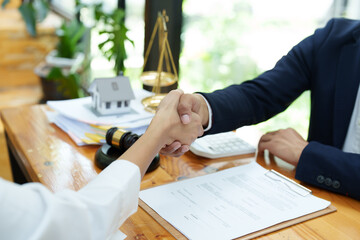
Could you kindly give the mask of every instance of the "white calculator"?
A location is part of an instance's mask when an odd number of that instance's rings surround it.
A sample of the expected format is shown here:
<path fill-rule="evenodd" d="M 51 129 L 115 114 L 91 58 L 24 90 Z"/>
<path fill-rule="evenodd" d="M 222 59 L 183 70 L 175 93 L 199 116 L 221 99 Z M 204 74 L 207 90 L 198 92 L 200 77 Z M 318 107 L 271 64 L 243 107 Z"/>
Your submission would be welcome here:
<path fill-rule="evenodd" d="M 216 158 L 225 157 L 244 154 L 255 153 L 256 148 L 244 140 L 237 136 L 235 132 L 226 132 L 224 133 L 214 134 L 205 136 L 197 139 L 191 144 L 190 149 L 194 154 L 204 157 L 211 158 Z"/>

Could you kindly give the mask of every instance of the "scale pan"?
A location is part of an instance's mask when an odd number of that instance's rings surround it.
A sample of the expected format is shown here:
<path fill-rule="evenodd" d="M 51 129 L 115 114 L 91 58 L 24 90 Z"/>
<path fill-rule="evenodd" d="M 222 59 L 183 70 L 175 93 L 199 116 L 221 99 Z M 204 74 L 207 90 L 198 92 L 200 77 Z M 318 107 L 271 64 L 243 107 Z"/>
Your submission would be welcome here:
<path fill-rule="evenodd" d="M 160 92 L 162 93 L 166 93 L 172 90 L 177 88 L 176 84 L 177 80 L 174 74 L 167 72 L 161 72 L 160 75 Z M 157 84 L 158 73 L 155 71 L 145 71 L 147 72 L 143 72 L 139 79 L 143 82 L 143 87 L 145 90 L 152 91 L 153 87 Z"/>
<path fill-rule="evenodd" d="M 161 101 L 167 94 L 158 94 L 153 96 L 147 97 L 145 98 L 141 101 L 145 109 L 146 110 L 150 112 L 155 113 L 157 108 L 159 105 Z"/>

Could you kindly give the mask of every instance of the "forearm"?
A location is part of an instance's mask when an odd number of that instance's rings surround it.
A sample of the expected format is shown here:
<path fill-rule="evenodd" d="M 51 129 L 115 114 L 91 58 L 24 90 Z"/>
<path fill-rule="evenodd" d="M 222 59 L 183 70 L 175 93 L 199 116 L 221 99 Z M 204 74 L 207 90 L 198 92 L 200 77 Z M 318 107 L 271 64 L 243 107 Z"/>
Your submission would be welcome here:
<path fill-rule="evenodd" d="M 115 161 L 104 170 L 93 180 L 87 185 L 77 192 L 70 190 L 64 190 L 54 194 L 41 184 L 37 183 L 32 183 L 20 185 L 4 181 L 0 179 L 0 206 L 2 210 L 0 213 L 0 239 L 94 239 L 106 239 L 114 233 L 127 218 L 137 210 L 137 206 L 138 194 L 140 186 L 140 176 L 138 168 L 133 164 L 126 161 Z M 18 226 L 22 226 L 19 232 Z"/>
<path fill-rule="evenodd" d="M 251 124 L 254 122 L 255 114 L 254 110 L 255 108 L 249 101 L 246 95 L 241 93 L 244 86 L 240 84 L 241 85 L 233 85 L 221 90 L 216 91 L 211 93 L 199 93 L 206 98 L 211 108 L 212 114 L 212 127 L 205 134 L 212 134 L 221 132 L 230 131 L 242 126 Z"/>
<path fill-rule="evenodd" d="M 131 162 L 135 164 L 139 167 L 141 175 L 141 179 L 143 177 L 151 162 L 158 153 L 165 143 L 165 138 L 161 135 L 161 131 L 150 127 L 120 158 L 121 159 L 126 159 Z"/>
<path fill-rule="evenodd" d="M 285 56 L 278 61 L 274 68 L 264 73 L 252 80 L 230 86 L 224 89 L 216 91 L 212 93 L 201 93 L 209 102 L 213 112 L 213 127 L 208 133 L 214 133 L 232 130 L 242 126 L 255 124 L 266 120 L 285 110 L 296 98 L 306 90 L 310 89 L 310 83 L 311 67 L 313 63 L 313 38 L 311 37 L 304 40 L 296 46 Z"/>

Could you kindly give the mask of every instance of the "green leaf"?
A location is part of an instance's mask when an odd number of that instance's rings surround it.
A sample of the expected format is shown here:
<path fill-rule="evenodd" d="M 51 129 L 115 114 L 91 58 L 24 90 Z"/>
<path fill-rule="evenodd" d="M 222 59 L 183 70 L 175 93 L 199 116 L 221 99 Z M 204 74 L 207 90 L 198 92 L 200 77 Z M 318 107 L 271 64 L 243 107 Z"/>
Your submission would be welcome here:
<path fill-rule="evenodd" d="M 58 67 L 53 67 L 50 71 L 47 77 L 48 80 L 54 80 L 62 78 L 64 76 L 61 69 Z"/>
<path fill-rule="evenodd" d="M 114 70 L 117 75 L 121 71 L 125 71 L 124 61 L 127 56 L 125 46 L 125 42 L 128 41 L 134 46 L 134 42 L 127 37 L 128 29 L 125 27 L 124 22 L 125 13 L 123 9 L 117 9 L 111 14 L 102 14 L 101 18 L 102 20 L 102 25 L 99 32 L 99 35 L 107 34 L 107 39 L 104 41 L 98 44 L 98 48 L 102 51 L 103 55 L 109 60 L 115 60 Z M 110 46 L 113 46 L 108 49 L 108 42 Z"/>
<path fill-rule="evenodd" d="M 112 33 L 112 31 L 102 30 L 103 31 L 99 31 L 100 36 L 102 34 L 108 34 Z"/>
<path fill-rule="evenodd" d="M 107 39 L 103 42 L 101 43 L 99 43 L 98 47 L 100 48 L 98 49 L 103 49 L 106 44 L 113 41 L 110 40 L 112 39 Z"/>
<path fill-rule="evenodd" d="M 34 2 L 34 6 L 36 13 L 36 20 L 40 22 L 44 20 L 48 14 L 49 10 L 49 5 L 48 1 L 44 0 L 35 0 Z"/>
<path fill-rule="evenodd" d="M 76 20 L 77 24 L 75 28 L 75 30 L 71 35 L 71 41 L 73 45 L 76 45 L 80 40 L 84 34 L 84 33 L 86 29 L 84 25 L 80 23 L 79 24 Z"/>
<path fill-rule="evenodd" d="M 134 41 L 129 39 L 128 37 L 127 40 L 131 43 L 134 48 L 135 46 L 135 45 Z"/>
<path fill-rule="evenodd" d="M 4 7 L 5 9 L 5 6 L 11 1 L 9 0 L 4 0 L 1 5 L 3 9 Z"/>
<path fill-rule="evenodd" d="M 64 75 L 61 69 L 57 67 L 53 67 L 50 71 L 47 77 L 47 80 L 57 82 L 58 86 L 57 90 L 63 94 L 65 96 L 69 98 L 77 98 L 83 95 L 81 93 L 80 75 L 77 73 L 70 74 L 68 75 Z"/>
<path fill-rule="evenodd" d="M 32 2 L 25 3 L 25 1 L 19 8 L 19 10 L 26 24 L 26 28 L 30 35 L 34 37 L 37 35 L 36 28 L 36 15 Z"/>
<path fill-rule="evenodd" d="M 59 41 L 57 46 L 58 54 L 59 57 L 69 58 L 73 58 L 75 55 L 77 51 L 81 51 L 82 47 L 81 39 L 86 29 L 84 25 L 75 20 L 71 22 L 63 22 L 63 23 L 60 29 L 57 33 L 59 37 Z"/>

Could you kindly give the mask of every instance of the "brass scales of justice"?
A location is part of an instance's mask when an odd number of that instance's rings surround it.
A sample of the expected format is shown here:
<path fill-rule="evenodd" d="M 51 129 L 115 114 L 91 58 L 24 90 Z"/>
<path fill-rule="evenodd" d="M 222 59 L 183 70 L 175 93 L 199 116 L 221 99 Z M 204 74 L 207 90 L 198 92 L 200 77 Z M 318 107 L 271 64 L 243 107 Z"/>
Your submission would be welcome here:
<path fill-rule="evenodd" d="M 155 26 L 150 39 L 148 47 L 145 54 L 143 68 L 143 72 L 140 78 L 144 85 L 153 86 L 152 91 L 155 95 L 142 99 L 142 103 L 145 109 L 150 112 L 155 113 L 157 108 L 161 101 L 167 94 L 161 93 L 161 88 L 170 86 L 178 81 L 178 77 L 170 47 L 168 39 L 168 33 L 166 23 L 170 20 L 164 9 L 161 14 L 159 11 Z M 159 45 L 159 53 L 160 53 L 158 62 L 157 71 L 144 71 L 150 52 L 152 46 L 154 41 L 155 36 L 158 31 Z M 166 69 L 164 72 L 164 64 Z M 173 69 L 173 74 L 171 70 L 171 69 Z M 165 64 L 164 63 L 165 58 Z"/>

